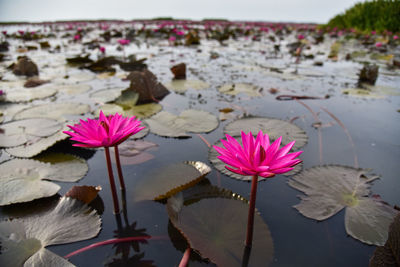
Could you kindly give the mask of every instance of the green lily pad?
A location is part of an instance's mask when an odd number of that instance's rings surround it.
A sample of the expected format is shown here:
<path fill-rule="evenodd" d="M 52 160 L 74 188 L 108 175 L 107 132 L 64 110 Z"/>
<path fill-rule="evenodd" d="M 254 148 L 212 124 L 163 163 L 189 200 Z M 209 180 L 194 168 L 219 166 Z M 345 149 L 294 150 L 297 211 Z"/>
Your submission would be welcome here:
<path fill-rule="evenodd" d="M 210 167 L 204 163 L 197 161 L 187 161 L 168 166 L 157 171 L 149 177 L 146 177 L 140 181 L 138 183 L 135 187 L 134 196 L 135 201 L 150 200 L 161 200 L 175 194 L 180 191 L 193 185 L 200 181 L 206 175 L 211 171 Z"/>
<path fill-rule="evenodd" d="M 37 118 L 49 118 L 59 120 L 66 120 L 63 116 L 70 115 L 82 115 L 86 113 L 90 112 L 90 106 L 86 104 L 78 103 L 49 103 L 47 104 L 43 104 L 30 107 L 25 109 L 18 112 L 14 115 L 14 119 Z"/>
<path fill-rule="evenodd" d="M 25 144 L 30 144 L 34 143 L 44 137 L 50 136 L 56 133 L 61 130 L 62 124 L 57 121 L 51 119 L 41 118 L 36 118 L 32 119 L 27 119 L 14 121 L 3 124 L 1 126 L 2 131 L 0 133 L 0 147 L 13 147 Z"/>
<path fill-rule="evenodd" d="M 41 86 L 33 88 L 26 88 L 7 90 L 5 96 L 5 100 L 11 102 L 24 102 L 33 101 L 33 100 L 46 98 L 55 95 L 57 92 L 57 90 L 53 88 Z"/>
<path fill-rule="evenodd" d="M 245 248 L 244 242 L 246 234 L 247 222 L 248 204 L 244 201 L 236 199 L 233 194 L 230 199 L 225 197 L 204 198 L 189 204 L 185 201 L 182 192 L 178 194 L 168 199 L 167 208 L 169 217 L 174 226 L 178 229 L 187 240 L 191 248 L 195 250 L 203 257 L 209 259 L 218 266 L 267 266 L 272 262 L 273 256 L 273 243 L 271 235 L 267 226 L 257 212 L 255 215 L 254 222 L 254 234 L 251 252 L 247 265 L 241 263 L 247 261 L 243 259 Z"/>
<path fill-rule="evenodd" d="M 6 149 L 6 152 L 11 155 L 17 157 L 28 158 L 33 157 L 39 154 L 55 144 L 56 143 L 60 141 L 68 138 L 68 135 L 64 134 L 63 131 L 66 131 L 70 129 L 65 125 L 64 126 L 60 131 L 58 131 L 52 135 L 38 139 L 37 138 L 35 142 L 28 142 L 22 145 Z"/>
<path fill-rule="evenodd" d="M 217 170 L 226 175 L 235 179 L 241 180 L 244 181 L 249 181 L 249 183 L 252 179 L 252 176 L 246 176 L 238 174 L 235 173 L 225 168 L 227 164 L 223 162 L 219 159 L 217 157 L 221 155 L 212 147 L 211 146 L 208 152 L 208 158 L 209 160 Z M 302 161 L 301 163 L 297 164 L 292 171 L 282 174 L 282 175 L 286 176 L 290 176 L 294 175 L 298 173 L 302 170 L 303 166 L 303 165 Z M 219 140 L 213 145 L 220 147 L 224 147 L 221 141 Z M 267 179 L 268 178 L 260 177 L 259 176 L 258 181 L 263 181 Z M 240 138 L 236 138 L 239 143 L 242 144 L 242 142 Z"/>
<path fill-rule="evenodd" d="M 187 132 L 195 133 L 210 132 L 217 128 L 219 123 L 217 117 L 212 114 L 208 112 L 204 111 L 190 109 L 184 111 L 178 116 L 165 111 L 159 113 L 150 118 L 144 121 L 150 126 L 150 131 L 155 134 L 162 136 L 169 137 L 191 137 Z"/>
<path fill-rule="evenodd" d="M 363 97 L 377 99 L 381 99 L 385 97 L 382 95 L 380 95 L 369 90 L 358 88 L 348 88 L 350 89 L 346 89 L 342 90 L 342 93 L 346 95 L 349 95 L 359 97 Z"/>
<path fill-rule="evenodd" d="M 357 169 L 346 166 L 329 165 L 325 166 L 319 166 L 310 168 L 291 178 L 288 183 L 292 187 L 303 192 L 307 196 L 301 196 L 301 202 L 294 206 L 299 212 L 305 216 L 319 221 L 324 220 L 334 215 L 344 208 L 346 209 L 345 218 L 345 222 L 346 232 L 354 238 L 371 245 L 383 245 L 387 238 L 388 229 L 390 224 L 398 212 L 394 209 L 381 201 L 376 200 L 368 197 L 370 190 L 370 182 L 379 177 L 376 176 L 370 177 L 366 176 L 369 170 L 363 169 Z"/>
<path fill-rule="evenodd" d="M 387 86 L 374 85 L 362 84 L 365 89 L 359 88 L 354 88 L 344 89 L 341 93 L 346 94 L 353 96 L 371 98 L 378 99 L 383 98 L 387 96 L 399 96 L 400 92 L 399 88 L 395 88 Z"/>
<path fill-rule="evenodd" d="M 241 136 L 241 131 L 244 131 L 246 133 L 251 132 L 256 135 L 261 130 L 269 135 L 270 140 L 275 140 L 281 136 L 282 136 L 282 144 L 285 145 L 295 140 L 296 142 L 293 147 L 293 150 L 297 150 L 302 147 L 306 144 L 308 140 L 308 136 L 306 134 L 301 128 L 294 124 L 289 122 L 277 119 L 265 117 L 248 117 L 250 118 L 245 118 L 234 121 L 226 125 L 224 129 L 224 133 L 232 136 L 237 137 Z"/>
<path fill-rule="evenodd" d="M 88 239 L 96 236 L 99 232 L 101 228 L 101 220 L 99 216 L 85 204 L 77 200 L 63 196 L 55 208 L 40 215 L 29 216 L 17 219 L 4 221 L 0 222 L 0 239 L 1 243 L 0 266 L 50 266 L 75 266 L 63 258 L 46 249 L 46 246 L 70 243 Z"/>
<path fill-rule="evenodd" d="M 59 154 L 51 153 L 37 160 L 23 159 L 13 159 L 0 164 L 0 206 L 30 201 L 39 198 L 52 196 L 58 192 L 61 187 L 47 180 L 67 182 L 76 182 L 85 176 L 88 170 L 88 166 L 85 160 L 76 157 L 71 155 Z M 54 163 L 49 163 L 50 159 Z"/>
<path fill-rule="evenodd" d="M 139 94 L 136 92 L 128 88 L 121 92 L 120 96 L 114 100 L 115 104 L 119 105 L 120 106 L 125 110 L 126 109 L 130 109 L 134 107 L 138 101 L 139 99 Z"/>
<path fill-rule="evenodd" d="M 199 80 L 174 80 L 165 84 L 164 84 L 167 89 L 179 93 L 185 93 L 188 89 L 203 90 L 208 88 L 211 86 L 207 83 Z"/>
<path fill-rule="evenodd" d="M 91 93 L 90 96 L 92 99 L 98 103 L 104 103 L 111 102 L 118 98 L 121 94 L 121 93 L 124 89 L 125 88 L 121 88 L 117 87 L 118 88 L 110 88 L 104 89 Z"/>
<path fill-rule="evenodd" d="M 235 84 L 225 84 L 218 88 L 219 92 L 230 95 L 236 95 L 240 93 L 244 93 L 252 97 L 258 97 L 262 96 L 260 88 L 254 85 L 250 84 L 241 83 L 237 83 Z"/>
<path fill-rule="evenodd" d="M 128 117 L 135 116 L 141 119 L 150 117 L 155 114 L 161 111 L 162 110 L 162 106 L 160 104 L 156 103 L 147 103 L 149 104 L 136 105 L 129 109 L 124 109 L 120 106 L 115 104 L 107 104 L 100 106 L 96 113 L 98 115 L 100 112 L 101 109 L 105 115 L 108 115 L 118 113 Z"/>

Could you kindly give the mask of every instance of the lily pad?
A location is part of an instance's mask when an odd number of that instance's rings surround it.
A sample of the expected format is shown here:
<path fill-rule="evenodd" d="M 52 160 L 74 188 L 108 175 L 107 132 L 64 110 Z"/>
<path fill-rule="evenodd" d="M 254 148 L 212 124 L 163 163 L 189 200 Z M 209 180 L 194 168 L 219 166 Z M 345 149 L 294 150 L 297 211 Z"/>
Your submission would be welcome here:
<path fill-rule="evenodd" d="M 190 109 L 184 111 L 178 116 L 165 111 L 159 113 L 150 118 L 144 121 L 150 126 L 150 131 L 155 134 L 162 136 L 169 137 L 191 137 L 187 132 L 195 133 L 210 132 L 217 128 L 219 123 L 217 117 L 212 114 L 208 112 L 204 111 Z"/>
<path fill-rule="evenodd" d="M 57 91 L 56 89 L 45 86 L 41 86 L 39 87 L 31 88 L 17 89 L 7 90 L 5 96 L 5 100 L 11 102 L 26 102 L 38 99 L 41 99 L 49 97 L 54 95 L 58 92 Z"/>
<path fill-rule="evenodd" d="M 14 119 L 37 118 L 49 118 L 59 120 L 65 120 L 64 116 L 69 115 L 82 115 L 86 113 L 90 112 L 90 106 L 86 104 L 78 103 L 49 103 L 45 104 L 33 106 L 20 111 L 14 115 Z"/>
<path fill-rule="evenodd" d="M 77 95 L 82 94 L 90 90 L 91 88 L 91 86 L 87 84 L 63 84 L 59 85 L 48 85 L 48 87 L 51 87 L 57 90 L 58 92 L 65 93 L 69 95 Z"/>
<path fill-rule="evenodd" d="M 61 130 L 62 124 L 57 121 L 51 119 L 39 118 L 30 119 L 18 120 L 3 124 L 1 126 L 2 131 L 0 133 L 0 147 L 13 147 L 25 144 L 30 144 L 34 143 L 44 137 L 50 136 L 56 133 Z"/>
<path fill-rule="evenodd" d="M 37 155 L 44 151 L 55 144 L 56 143 L 67 138 L 69 136 L 65 134 L 64 135 L 63 131 L 67 131 L 69 129 L 68 128 L 65 124 L 64 126 L 61 130 L 50 136 L 41 138 L 34 142 L 28 142 L 25 144 L 18 146 L 6 149 L 6 152 L 11 155 L 16 157 L 29 158 Z"/>
<path fill-rule="evenodd" d="M 135 201 L 150 200 L 161 200 L 175 194 L 180 191 L 193 185 L 200 181 L 206 175 L 211 171 L 210 167 L 204 163 L 197 161 L 187 161 L 168 166 L 157 171 L 149 177 L 147 177 L 140 181 L 138 183 L 135 187 L 134 197 Z"/>
<path fill-rule="evenodd" d="M 115 104 L 119 105 L 120 106 L 125 110 L 126 109 L 130 109 L 134 107 L 138 101 L 139 99 L 139 93 L 136 92 L 128 88 L 121 92 L 120 96 L 114 100 Z"/>
<path fill-rule="evenodd" d="M 271 140 L 275 140 L 281 136 L 282 136 L 282 144 L 285 145 L 292 141 L 296 141 L 293 147 L 293 150 L 297 150 L 302 147 L 306 144 L 308 140 L 308 136 L 306 134 L 301 128 L 294 124 L 289 122 L 277 119 L 265 117 L 248 117 L 250 118 L 245 118 L 234 121 L 226 125 L 224 129 L 224 133 L 236 137 L 241 136 L 241 131 L 248 133 L 250 130 L 253 134 L 257 134 L 261 130 L 269 135 Z"/>
<path fill-rule="evenodd" d="M 98 115 L 101 109 L 105 115 L 108 115 L 117 113 L 121 114 L 125 116 L 136 116 L 136 117 L 141 119 L 150 117 L 155 114 L 161 111 L 162 110 L 162 106 L 160 104 L 156 103 L 147 103 L 149 104 L 136 105 L 129 109 L 124 109 L 120 106 L 115 104 L 107 104 L 100 106 L 100 107 L 96 113 Z"/>
<path fill-rule="evenodd" d="M 360 97 L 373 98 L 378 99 L 383 98 L 387 96 L 399 96 L 400 92 L 399 88 L 395 88 L 386 86 L 374 85 L 363 84 L 363 87 L 365 87 L 365 89 L 361 88 L 351 88 L 342 90 L 342 94 L 347 94 L 353 96 Z"/>
<path fill-rule="evenodd" d="M 96 76 L 95 75 L 88 72 L 79 72 L 75 73 L 72 73 L 67 76 L 67 78 L 65 78 L 59 79 L 59 82 L 67 82 L 72 84 L 74 83 L 78 83 L 85 82 L 93 80 Z"/>
<path fill-rule="evenodd" d="M 248 260 L 248 265 L 244 264 L 246 261 L 243 256 L 245 251 L 244 241 L 246 236 L 248 205 L 245 201 L 235 199 L 233 194 L 230 199 L 223 197 L 207 198 L 185 205 L 182 192 L 168 199 L 167 208 L 169 217 L 174 226 L 185 236 L 191 248 L 195 250 L 203 257 L 209 259 L 218 266 L 268 266 L 271 262 L 273 258 L 273 243 L 271 235 L 267 225 L 263 221 L 257 212 L 254 219 L 254 236 L 250 256 Z"/>
<path fill-rule="evenodd" d="M 237 174 L 225 168 L 227 164 L 223 162 L 219 159 L 217 157 L 221 155 L 212 147 L 210 147 L 208 154 L 208 158 L 209 160 L 217 170 L 226 175 L 233 178 L 244 181 L 249 181 L 249 183 L 252 179 L 252 176 L 246 176 Z M 282 174 L 282 175 L 286 176 L 290 176 L 294 175 L 298 173 L 302 170 L 303 166 L 303 165 L 302 161 L 301 163 L 297 164 L 292 171 Z M 221 141 L 219 140 L 213 145 L 220 147 L 224 147 Z M 267 178 L 260 177 L 259 176 L 258 181 L 263 181 L 267 179 Z M 241 144 L 242 144 L 241 138 L 236 140 Z"/>
<path fill-rule="evenodd" d="M 0 206 L 18 203 L 25 202 L 44 197 L 48 197 L 56 194 L 61 187 L 47 180 L 67 182 L 76 182 L 86 175 L 88 168 L 86 161 L 71 155 L 59 154 L 50 154 L 45 157 L 55 159 L 56 163 L 51 163 L 37 160 L 25 159 L 13 159 L 0 164 Z"/>
<path fill-rule="evenodd" d="M 124 89 L 125 88 L 120 88 L 116 87 L 118 88 L 110 88 L 104 89 L 94 92 L 90 94 L 90 97 L 98 103 L 104 103 L 111 102 L 118 98 L 121 94 L 121 93 Z"/>
<path fill-rule="evenodd" d="M 95 237 L 101 229 L 101 220 L 99 216 L 85 204 L 77 200 L 63 196 L 55 208 L 38 216 L 29 216 L 18 219 L 4 221 L 0 222 L 0 238 L 1 244 L 0 265 L 5 266 L 48 266 L 49 264 L 53 266 L 75 266 L 63 258 L 44 248 L 48 246 L 75 242 Z"/>
<path fill-rule="evenodd" d="M 240 93 L 244 93 L 252 97 L 257 97 L 262 96 L 260 88 L 254 85 L 250 84 L 241 83 L 237 83 L 235 84 L 226 84 L 218 88 L 219 92 L 230 95 L 236 95 Z"/>
<path fill-rule="evenodd" d="M 201 90 L 209 88 L 211 86 L 207 83 L 199 80 L 174 80 L 165 84 L 164 84 L 168 90 L 174 91 L 177 93 L 184 93 L 188 90 L 190 89 Z"/>
<path fill-rule="evenodd" d="M 344 208 L 346 208 L 345 219 L 346 232 L 354 238 L 371 245 L 383 245 L 387 238 L 388 229 L 390 224 L 397 213 L 396 210 L 384 203 L 368 197 L 369 193 L 370 182 L 377 178 L 377 176 L 367 177 L 369 170 L 363 169 L 357 169 L 346 166 L 328 165 L 326 166 L 319 166 L 308 169 L 293 177 L 289 181 L 289 185 L 298 190 L 302 191 L 307 196 L 301 196 L 301 202 L 294 206 L 300 213 L 309 218 L 321 221 L 331 217 Z"/>

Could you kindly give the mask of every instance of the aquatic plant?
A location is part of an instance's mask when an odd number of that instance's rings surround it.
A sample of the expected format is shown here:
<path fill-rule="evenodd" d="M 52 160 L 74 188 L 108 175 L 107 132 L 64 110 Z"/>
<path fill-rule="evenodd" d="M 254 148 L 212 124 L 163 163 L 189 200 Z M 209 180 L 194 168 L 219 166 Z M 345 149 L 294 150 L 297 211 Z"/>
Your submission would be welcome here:
<path fill-rule="evenodd" d="M 234 138 L 227 134 L 226 135 L 227 140 L 220 140 L 225 148 L 214 146 L 214 149 L 221 155 L 217 158 L 229 165 L 224 167 L 230 171 L 241 175 L 253 175 L 252 181 L 248 219 L 246 242 L 246 246 L 251 247 L 252 242 L 254 215 L 257 188 L 258 176 L 266 178 L 270 178 L 276 175 L 292 171 L 293 167 L 302 161 L 296 158 L 303 152 L 301 151 L 287 154 L 292 148 L 296 141 L 292 141 L 280 149 L 282 138 L 281 136 L 270 145 L 269 136 L 260 130 L 255 140 L 251 131 L 247 134 L 242 131 L 241 136 L 242 145 Z"/>
<path fill-rule="evenodd" d="M 72 140 L 77 142 L 72 146 L 93 148 L 104 147 L 107 163 L 109 178 L 114 204 L 114 212 L 119 214 L 119 207 L 115 187 L 109 151 L 109 147 L 113 146 L 115 151 L 115 155 L 121 190 L 126 190 L 125 189 L 120 162 L 118 149 L 118 145 L 124 141 L 129 137 L 137 133 L 145 128 L 140 126 L 141 121 L 137 120 L 135 116 L 128 118 L 117 113 L 114 115 L 105 116 L 101 110 L 99 119 L 94 119 L 80 120 L 80 123 L 74 125 L 74 126 L 69 125 L 67 126 L 75 132 L 63 131 L 63 133 L 70 135 Z"/>

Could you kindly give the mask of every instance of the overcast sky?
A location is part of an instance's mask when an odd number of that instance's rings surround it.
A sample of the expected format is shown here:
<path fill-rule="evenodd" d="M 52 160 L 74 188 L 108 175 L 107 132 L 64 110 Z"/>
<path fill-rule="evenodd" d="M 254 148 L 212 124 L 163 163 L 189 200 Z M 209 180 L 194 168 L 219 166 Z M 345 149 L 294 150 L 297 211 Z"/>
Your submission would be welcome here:
<path fill-rule="evenodd" d="M 63 20 L 88 19 L 118 19 L 129 20 L 138 18 L 171 17 L 185 19 L 222 18 L 233 20 L 240 20 L 281 22 L 308 22 L 325 23 L 335 15 L 344 11 L 362 0 L 168 0 L 70 0 L 0 0 L 0 21 L 28 21 L 33 22 Z"/>

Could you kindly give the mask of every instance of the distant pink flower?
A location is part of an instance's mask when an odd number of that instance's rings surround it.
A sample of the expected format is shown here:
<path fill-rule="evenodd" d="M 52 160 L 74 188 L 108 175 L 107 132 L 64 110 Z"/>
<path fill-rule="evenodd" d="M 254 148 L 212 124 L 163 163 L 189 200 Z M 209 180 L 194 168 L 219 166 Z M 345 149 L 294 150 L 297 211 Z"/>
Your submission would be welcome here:
<path fill-rule="evenodd" d="M 381 42 L 377 42 L 375 45 L 375 47 L 379 48 L 382 47 L 383 44 Z"/>
<path fill-rule="evenodd" d="M 121 45 L 128 45 L 130 42 L 130 40 L 126 39 L 122 39 L 118 40 L 118 43 Z"/>
<path fill-rule="evenodd" d="M 297 37 L 298 41 L 299 40 L 305 39 L 305 36 L 301 34 L 300 33 Z"/>
<path fill-rule="evenodd" d="M 7 35 L 7 31 L 2 31 L 3 36 L 4 35 Z"/>
<path fill-rule="evenodd" d="M 171 42 L 175 42 L 176 41 L 176 37 L 174 36 L 170 36 L 168 40 Z"/>
<path fill-rule="evenodd" d="M 77 41 L 81 39 L 81 36 L 78 34 L 77 33 L 74 37 L 74 40 Z"/>
<path fill-rule="evenodd" d="M 398 40 L 400 38 L 396 35 L 394 35 L 393 38 L 393 40 Z"/>
<path fill-rule="evenodd" d="M 371 35 L 375 35 L 376 33 L 376 31 L 371 31 Z"/>
<path fill-rule="evenodd" d="M 100 45 L 99 50 L 102 51 L 100 52 L 104 54 L 106 50 L 105 47 L 101 46 Z"/>
<path fill-rule="evenodd" d="M 115 146 L 123 142 L 130 136 L 135 134 L 146 127 L 140 127 L 141 121 L 137 120 L 135 116 L 128 118 L 117 113 L 114 115 L 105 116 L 101 110 L 99 119 L 92 119 L 88 118 L 87 121 L 80 120 L 80 123 L 73 126 L 67 126 L 75 132 L 65 131 L 63 133 L 70 135 L 72 140 L 77 142 L 73 146 L 94 148 L 99 147 L 106 147 Z"/>
<path fill-rule="evenodd" d="M 182 31 L 176 31 L 176 34 L 179 36 L 183 36 L 185 33 Z"/>
<path fill-rule="evenodd" d="M 25 33 L 23 30 L 18 30 L 18 32 L 21 36 L 22 35 Z"/>
<path fill-rule="evenodd" d="M 268 135 L 261 132 L 260 130 L 255 140 L 251 132 L 245 134 L 242 130 L 241 135 L 243 145 L 241 146 L 239 142 L 229 135 L 226 135 L 227 140 L 221 140 L 225 148 L 214 146 L 214 147 L 219 154 L 218 159 L 231 166 L 224 166 L 229 170 L 235 173 L 248 176 L 253 175 L 261 176 L 267 178 L 272 177 L 276 174 L 280 174 L 288 172 L 292 170 L 294 166 L 302 161 L 296 158 L 303 152 L 300 151 L 288 154 L 295 142 L 294 140 L 280 149 L 282 137 L 280 137 L 271 144 L 270 144 Z"/>
<path fill-rule="evenodd" d="M 4 93 L 4 91 L 2 90 L 0 90 L 0 95 L 1 97 Z"/>

